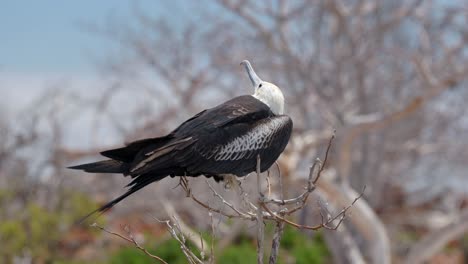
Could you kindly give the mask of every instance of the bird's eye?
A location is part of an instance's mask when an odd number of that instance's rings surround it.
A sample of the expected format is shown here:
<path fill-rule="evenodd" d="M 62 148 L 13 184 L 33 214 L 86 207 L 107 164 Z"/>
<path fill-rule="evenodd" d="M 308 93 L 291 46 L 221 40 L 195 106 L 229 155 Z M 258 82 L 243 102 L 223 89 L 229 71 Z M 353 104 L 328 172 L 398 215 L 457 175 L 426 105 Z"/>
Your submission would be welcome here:
<path fill-rule="evenodd" d="M 261 82 L 258 87 L 261 88 L 262 86 Z"/>

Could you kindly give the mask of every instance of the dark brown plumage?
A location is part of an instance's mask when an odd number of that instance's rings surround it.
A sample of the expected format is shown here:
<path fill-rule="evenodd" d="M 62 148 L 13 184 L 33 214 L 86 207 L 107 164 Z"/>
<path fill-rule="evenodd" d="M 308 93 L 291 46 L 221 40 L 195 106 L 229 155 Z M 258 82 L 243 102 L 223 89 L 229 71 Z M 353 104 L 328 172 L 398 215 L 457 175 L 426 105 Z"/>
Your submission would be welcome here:
<path fill-rule="evenodd" d="M 102 155 L 111 159 L 71 167 L 69 168 L 98 173 L 121 173 L 134 179 L 128 184 L 129 190 L 120 196 L 89 214 L 85 218 L 96 212 L 104 212 L 133 193 L 153 182 L 158 181 L 167 176 L 190 176 L 194 177 L 202 175 L 210 177 L 226 174 L 233 174 L 239 176 L 244 176 L 255 170 L 257 154 L 261 159 L 261 171 L 267 170 L 277 159 L 288 143 L 292 129 L 292 121 L 287 115 L 275 115 L 267 105 L 250 95 L 245 95 L 234 98 L 216 107 L 201 112 L 186 121 L 168 135 L 162 137 L 145 139 L 133 142 L 124 147 L 101 152 Z"/>

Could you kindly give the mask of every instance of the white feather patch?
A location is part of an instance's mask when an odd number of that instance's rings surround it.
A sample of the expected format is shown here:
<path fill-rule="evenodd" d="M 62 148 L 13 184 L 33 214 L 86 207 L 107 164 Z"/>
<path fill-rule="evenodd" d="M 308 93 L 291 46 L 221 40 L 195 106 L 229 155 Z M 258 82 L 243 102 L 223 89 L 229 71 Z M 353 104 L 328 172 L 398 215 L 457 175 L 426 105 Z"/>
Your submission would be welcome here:
<path fill-rule="evenodd" d="M 232 160 L 239 160 L 252 155 L 252 151 L 266 148 L 270 145 L 272 138 L 277 131 L 283 127 L 287 121 L 288 117 L 277 117 L 272 119 L 257 126 L 256 126 L 245 134 L 236 138 L 235 138 L 226 144 L 220 147 L 214 157 L 215 161 Z"/>

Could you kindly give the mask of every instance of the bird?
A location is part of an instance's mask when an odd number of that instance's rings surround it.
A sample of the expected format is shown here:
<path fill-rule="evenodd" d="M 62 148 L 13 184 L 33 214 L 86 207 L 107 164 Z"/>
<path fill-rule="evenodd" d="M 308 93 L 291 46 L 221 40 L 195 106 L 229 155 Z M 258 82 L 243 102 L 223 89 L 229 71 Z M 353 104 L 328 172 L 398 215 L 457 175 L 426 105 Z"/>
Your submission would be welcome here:
<path fill-rule="evenodd" d="M 88 214 L 82 220 L 98 212 L 102 214 L 135 192 L 150 184 L 169 176 L 174 177 L 180 176 L 193 177 L 201 176 L 212 177 L 217 181 L 223 180 L 226 175 L 234 175 L 238 177 L 243 177 L 256 170 L 258 156 L 260 160 L 260 171 L 264 172 L 270 168 L 284 150 L 288 143 L 292 132 L 293 124 L 292 120 L 289 116 L 284 114 L 284 97 L 280 88 L 273 84 L 260 79 L 247 59 L 240 62 L 245 68 L 255 91 L 252 95 L 241 95 L 212 108 L 201 111 L 181 124 L 171 132 L 164 136 L 138 140 L 127 144 L 123 147 L 99 152 L 106 160 L 68 167 L 73 169 L 91 173 L 113 173 L 131 177 L 131 181 L 127 186 L 126 192 Z"/>

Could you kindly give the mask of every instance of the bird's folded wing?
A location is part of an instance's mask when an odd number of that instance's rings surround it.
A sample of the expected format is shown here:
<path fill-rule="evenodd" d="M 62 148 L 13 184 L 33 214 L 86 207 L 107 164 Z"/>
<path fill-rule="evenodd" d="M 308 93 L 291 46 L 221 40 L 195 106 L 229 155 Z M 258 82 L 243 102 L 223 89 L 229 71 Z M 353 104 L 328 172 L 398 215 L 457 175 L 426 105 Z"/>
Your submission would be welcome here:
<path fill-rule="evenodd" d="M 166 145 L 156 149 L 149 151 L 142 152 L 136 157 L 131 166 L 130 171 L 130 175 L 136 176 L 137 175 L 148 173 L 154 170 L 156 172 L 164 170 L 178 165 L 174 161 L 174 155 L 177 155 L 178 151 L 183 150 L 192 145 L 197 140 L 192 137 L 188 137 L 178 140 L 176 140 Z"/>
<path fill-rule="evenodd" d="M 260 154 L 267 164 L 275 161 L 288 143 L 292 129 L 292 120 L 287 116 L 275 116 L 264 119 L 253 124 L 245 123 L 236 123 L 227 125 L 199 139 L 190 149 L 194 153 L 187 153 L 178 157 L 182 165 L 187 167 L 188 171 L 209 172 L 214 174 L 219 173 L 224 173 L 231 170 L 241 172 L 250 170 L 255 168 L 256 160 L 256 156 Z"/>
<path fill-rule="evenodd" d="M 235 123 L 252 123 L 268 117 L 273 116 L 273 114 L 267 105 L 251 96 L 239 96 L 220 105 L 214 108 L 208 109 L 201 112 L 183 123 L 169 135 L 176 138 L 192 136 L 195 133 L 205 133 L 200 130 L 206 131 L 212 129 L 214 129 Z"/>

